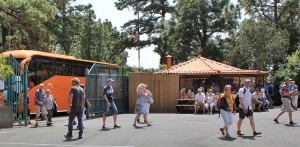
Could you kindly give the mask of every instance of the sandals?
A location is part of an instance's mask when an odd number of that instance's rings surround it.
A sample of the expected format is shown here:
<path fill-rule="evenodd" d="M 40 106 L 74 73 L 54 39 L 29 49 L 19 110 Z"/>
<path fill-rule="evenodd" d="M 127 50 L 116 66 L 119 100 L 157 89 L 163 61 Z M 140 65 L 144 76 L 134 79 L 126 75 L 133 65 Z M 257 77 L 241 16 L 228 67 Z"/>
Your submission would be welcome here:
<path fill-rule="evenodd" d="M 240 136 L 244 135 L 245 134 L 241 131 L 237 131 L 237 133 L 236 134 Z"/>
<path fill-rule="evenodd" d="M 224 128 L 220 128 L 220 130 L 223 136 L 224 134 L 225 136 Z"/>

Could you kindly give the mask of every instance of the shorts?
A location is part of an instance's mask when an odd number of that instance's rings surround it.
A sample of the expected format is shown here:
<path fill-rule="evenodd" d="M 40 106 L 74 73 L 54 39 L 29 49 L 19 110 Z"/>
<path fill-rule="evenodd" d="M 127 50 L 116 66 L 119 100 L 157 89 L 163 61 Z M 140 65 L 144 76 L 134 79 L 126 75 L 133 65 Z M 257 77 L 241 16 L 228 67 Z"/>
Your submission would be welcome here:
<path fill-rule="evenodd" d="M 291 103 L 291 100 L 288 98 L 282 98 L 284 97 L 281 98 L 282 104 L 282 111 L 284 112 L 288 111 L 286 112 L 292 112 L 293 110 Z"/>
<path fill-rule="evenodd" d="M 109 112 L 109 108 L 111 108 L 112 112 L 114 115 L 118 114 L 118 111 L 116 106 L 114 102 L 115 101 L 110 102 L 111 106 L 109 107 L 108 108 L 107 103 L 105 100 L 103 104 L 104 108 L 104 112 L 103 115 L 106 116 L 107 116 L 108 112 Z"/>
<path fill-rule="evenodd" d="M 40 115 L 40 111 L 42 114 L 43 115 L 47 115 L 48 113 L 45 107 L 44 106 L 36 105 L 35 104 L 36 112 L 36 117 L 39 117 Z"/>
<path fill-rule="evenodd" d="M 243 110 L 243 109 L 240 108 L 239 111 L 239 118 L 241 119 L 245 119 L 245 115 L 248 119 L 249 116 L 253 116 L 253 110 L 249 110 L 249 109 L 248 107 L 248 112 L 246 115 Z"/>

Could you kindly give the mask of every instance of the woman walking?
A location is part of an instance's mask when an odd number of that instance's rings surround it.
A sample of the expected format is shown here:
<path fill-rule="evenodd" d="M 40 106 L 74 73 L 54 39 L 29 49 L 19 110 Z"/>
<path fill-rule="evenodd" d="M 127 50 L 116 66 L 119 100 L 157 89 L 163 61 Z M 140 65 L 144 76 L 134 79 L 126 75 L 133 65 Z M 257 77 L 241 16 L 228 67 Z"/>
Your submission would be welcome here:
<path fill-rule="evenodd" d="M 224 121 L 225 126 L 219 129 L 224 136 L 226 132 L 226 138 L 231 138 L 231 136 L 229 134 L 229 126 L 233 124 L 233 115 L 235 115 L 235 108 L 233 95 L 231 93 L 231 87 L 230 85 L 226 85 L 224 89 L 224 93 L 220 95 L 220 104 L 221 108 L 220 109 L 220 113 Z"/>
<path fill-rule="evenodd" d="M 148 111 L 146 107 L 145 108 L 145 103 L 149 103 L 149 101 L 150 97 L 148 95 L 146 91 L 145 84 L 141 83 L 137 86 L 136 93 L 137 91 L 137 98 L 135 106 L 135 112 L 133 113 L 137 114 L 134 120 L 133 126 L 136 127 L 137 127 L 136 123 L 142 114 L 144 115 L 144 119 L 147 124 L 147 126 L 151 126 L 151 124 L 149 124 L 147 117 Z"/>

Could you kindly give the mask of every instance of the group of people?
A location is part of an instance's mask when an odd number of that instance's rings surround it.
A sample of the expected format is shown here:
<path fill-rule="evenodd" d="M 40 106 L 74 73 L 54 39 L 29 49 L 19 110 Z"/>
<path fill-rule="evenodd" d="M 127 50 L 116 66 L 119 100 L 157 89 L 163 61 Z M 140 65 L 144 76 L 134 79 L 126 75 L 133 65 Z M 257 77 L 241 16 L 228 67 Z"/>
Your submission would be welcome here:
<path fill-rule="evenodd" d="M 253 110 L 251 104 L 251 93 L 250 89 L 251 81 L 250 79 L 245 79 L 244 86 L 245 87 L 240 88 L 238 94 L 239 96 L 237 97 L 240 105 L 236 105 L 235 100 L 232 93 L 231 92 L 231 85 L 226 85 L 224 88 L 224 93 L 221 94 L 219 99 L 220 105 L 220 113 L 224 121 L 224 126 L 220 128 L 221 133 L 227 138 L 232 138 L 229 134 L 229 126 L 233 124 L 233 115 L 235 115 L 236 111 L 236 109 L 239 109 L 239 118 L 237 122 L 237 130 L 236 134 L 239 135 L 244 135 L 244 134 L 241 130 L 241 125 L 246 116 L 249 119 L 251 128 L 252 128 L 253 136 L 258 135 L 263 133 L 261 132 L 256 131 L 253 114 Z"/>
<path fill-rule="evenodd" d="M 196 96 L 192 90 L 193 89 L 188 89 L 186 93 L 184 88 L 180 90 L 179 97 L 178 104 L 182 104 L 186 102 L 182 99 L 191 99 L 195 100 L 194 107 L 194 113 L 195 115 L 198 114 L 200 108 L 202 105 L 203 110 L 203 114 L 206 114 L 205 110 L 206 112 L 207 110 L 207 114 L 212 114 L 214 108 L 215 108 L 217 100 L 216 94 L 215 94 L 213 89 L 208 89 L 207 93 L 205 94 L 204 88 L 199 88 L 197 91 L 197 92 Z"/>
<path fill-rule="evenodd" d="M 270 104 L 269 100 L 268 100 L 264 89 L 262 87 L 261 90 L 258 86 L 255 91 L 255 92 L 252 93 L 251 97 L 252 101 L 252 105 L 255 110 L 255 105 L 258 105 L 257 111 L 261 112 L 262 111 L 268 111 L 269 105 Z"/>
<path fill-rule="evenodd" d="M 282 108 L 280 112 L 278 114 L 274 119 L 274 122 L 279 123 L 278 118 L 279 120 L 279 117 L 286 112 L 288 112 L 289 120 L 289 124 L 292 125 L 297 124 L 293 122 L 293 118 L 292 115 L 293 109 L 296 110 L 297 110 L 298 98 L 298 87 L 295 83 L 295 81 L 291 81 L 293 80 L 289 78 L 285 78 L 283 83 L 280 86 L 280 91 L 282 104 Z"/>
<path fill-rule="evenodd" d="M 79 79 L 75 78 L 70 82 L 72 82 L 72 86 L 69 93 L 69 97 L 68 101 L 69 107 L 68 112 L 69 114 L 68 133 L 64 136 L 68 139 L 73 137 L 72 130 L 73 132 L 73 123 L 72 123 L 75 117 L 77 117 L 79 126 L 78 124 L 79 134 L 78 139 L 82 139 L 83 129 L 83 119 L 82 117 L 86 103 L 87 103 L 86 98 L 84 91 L 82 87 L 80 87 L 80 83 Z M 136 115 L 134 119 L 133 125 L 134 127 L 138 127 L 136 124 L 138 121 L 141 115 L 143 115 L 144 119 L 144 123 L 148 125 L 146 126 L 151 126 L 151 124 L 148 120 L 148 116 L 150 111 L 150 106 L 153 102 L 153 97 L 152 93 L 148 90 L 146 89 L 147 85 L 143 83 L 140 83 L 137 87 L 136 91 L 137 93 L 137 98 L 135 106 L 135 110 L 134 112 Z M 107 81 L 107 85 L 103 87 L 103 92 L 102 92 L 104 100 L 103 105 L 104 110 L 103 117 L 103 124 L 102 129 L 108 129 L 108 126 L 106 124 L 106 118 L 110 108 L 113 114 L 113 121 L 114 123 L 113 128 L 119 128 L 122 126 L 117 125 L 117 116 L 118 112 L 114 99 L 113 81 L 110 77 Z"/>
<path fill-rule="evenodd" d="M 40 116 L 41 113 L 42 115 L 46 121 L 48 127 L 52 125 L 52 114 L 53 116 L 54 105 L 56 105 L 56 109 L 58 106 L 55 100 L 55 99 L 51 94 L 51 92 L 48 88 L 45 93 L 44 88 L 44 84 L 40 84 L 39 88 L 35 93 L 34 103 L 36 110 L 35 127 L 38 127 L 38 120 Z"/>

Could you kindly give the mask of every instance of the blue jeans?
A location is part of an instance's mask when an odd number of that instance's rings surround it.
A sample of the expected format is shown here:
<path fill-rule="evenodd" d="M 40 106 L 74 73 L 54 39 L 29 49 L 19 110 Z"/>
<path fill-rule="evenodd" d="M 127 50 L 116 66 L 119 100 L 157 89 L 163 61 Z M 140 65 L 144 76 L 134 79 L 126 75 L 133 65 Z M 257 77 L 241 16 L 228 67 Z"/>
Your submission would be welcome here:
<path fill-rule="evenodd" d="M 108 108 L 107 103 L 105 100 L 103 104 L 104 108 L 104 112 L 103 115 L 107 116 L 109 109 L 110 107 L 112 111 L 112 112 L 114 115 L 118 114 L 118 111 L 116 106 L 114 102 L 115 101 L 110 102 L 111 106 L 109 107 Z"/>
<path fill-rule="evenodd" d="M 83 134 L 83 122 L 82 118 L 83 110 L 79 110 L 76 112 L 70 112 L 69 115 L 68 131 L 68 132 L 71 136 L 72 135 L 73 127 L 72 121 L 73 121 L 76 116 L 78 120 L 78 122 L 79 135 L 81 135 Z"/>

